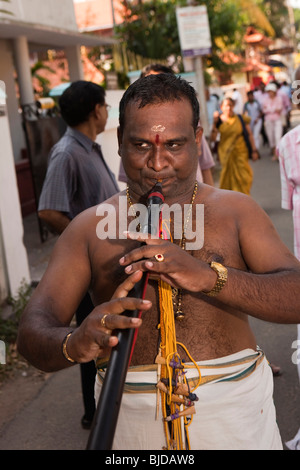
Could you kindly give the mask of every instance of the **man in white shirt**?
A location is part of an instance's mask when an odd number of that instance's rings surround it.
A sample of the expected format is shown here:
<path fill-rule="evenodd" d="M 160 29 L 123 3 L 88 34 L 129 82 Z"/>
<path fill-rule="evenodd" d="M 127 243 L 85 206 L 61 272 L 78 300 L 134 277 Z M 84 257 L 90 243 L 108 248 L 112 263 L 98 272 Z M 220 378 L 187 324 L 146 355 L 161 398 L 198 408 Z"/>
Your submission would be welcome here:
<path fill-rule="evenodd" d="M 235 88 L 231 96 L 235 103 L 234 110 L 235 114 L 242 114 L 243 110 L 243 99 L 241 93 Z"/>
<path fill-rule="evenodd" d="M 253 91 L 247 92 L 248 100 L 245 104 L 244 109 L 244 113 L 247 113 L 251 120 L 250 125 L 253 135 L 255 141 L 255 145 L 258 150 L 260 146 L 260 135 L 262 127 L 262 114 L 261 107 L 258 101 L 254 99 Z"/>

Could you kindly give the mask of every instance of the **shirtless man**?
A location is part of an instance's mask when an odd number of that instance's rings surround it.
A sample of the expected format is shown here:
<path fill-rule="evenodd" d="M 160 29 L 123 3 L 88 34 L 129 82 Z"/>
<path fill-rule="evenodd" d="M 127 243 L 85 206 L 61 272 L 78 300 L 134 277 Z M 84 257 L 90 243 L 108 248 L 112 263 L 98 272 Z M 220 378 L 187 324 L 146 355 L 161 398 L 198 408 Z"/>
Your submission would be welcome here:
<path fill-rule="evenodd" d="M 118 239 L 99 239 L 96 233 L 100 218 L 96 213 L 97 208 L 88 209 L 71 222 L 58 241 L 48 268 L 34 293 L 21 321 L 18 342 L 19 351 L 38 368 L 53 371 L 96 358 L 104 358 L 118 341 L 112 331 L 117 328 L 139 328 L 132 359 L 129 382 L 157 384 L 157 368 L 155 364 L 161 332 L 157 290 L 157 277 L 182 290 L 182 309 L 185 314 L 183 321 L 175 323 L 177 341 L 183 344 L 196 364 L 185 376 L 199 377 L 201 371 L 201 384 L 195 389 L 198 399 L 195 403 L 196 413 L 189 428 L 190 449 L 280 449 L 281 445 L 272 398 L 272 372 L 262 352 L 256 350 L 256 341 L 248 323 L 248 315 L 268 321 L 282 323 L 300 323 L 300 264 L 279 238 L 269 218 L 251 198 L 240 193 L 220 190 L 200 183 L 195 194 L 195 179 L 202 129 L 198 127 L 199 107 L 195 92 L 183 79 L 166 74 L 141 78 L 127 89 L 120 103 L 119 151 L 128 179 L 130 203 L 145 203 L 145 197 L 157 180 L 161 180 L 166 204 L 190 205 L 194 194 L 191 217 L 194 223 L 197 204 L 204 204 L 204 246 L 197 250 L 183 250 L 179 242 L 129 234 Z M 161 449 L 166 443 L 162 420 L 155 420 L 156 393 L 124 393 L 114 443 L 115 449 Z M 70 323 L 77 306 L 88 288 L 91 293 L 96 308 L 77 329 L 71 328 Z M 125 296 L 144 270 L 151 272 L 145 301 Z M 124 309 L 143 309 L 142 319 L 132 319 L 119 315 Z M 106 201 L 117 214 L 118 221 L 119 194 Z M 143 365 L 154 365 L 154 371 L 144 370 Z M 100 370 L 97 377 L 97 387 L 101 378 Z M 185 350 L 179 354 L 185 358 Z"/>

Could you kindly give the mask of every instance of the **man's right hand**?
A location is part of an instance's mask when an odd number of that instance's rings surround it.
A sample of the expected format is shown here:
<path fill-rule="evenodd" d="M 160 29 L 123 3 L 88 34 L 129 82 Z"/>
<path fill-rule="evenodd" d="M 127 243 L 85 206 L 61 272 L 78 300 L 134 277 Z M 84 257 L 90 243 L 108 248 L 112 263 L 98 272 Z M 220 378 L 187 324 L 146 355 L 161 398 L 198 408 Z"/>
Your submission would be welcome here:
<path fill-rule="evenodd" d="M 112 333 L 116 330 L 130 328 L 139 328 L 143 321 L 139 318 L 133 318 L 121 315 L 126 310 L 140 310 L 145 311 L 152 307 L 152 302 L 137 298 L 127 297 L 134 286 L 141 278 L 143 274 L 141 271 L 137 271 L 126 279 L 116 290 L 111 300 L 98 306 L 94 309 L 77 329 L 75 329 L 68 341 L 67 348 L 68 354 L 72 359 L 78 363 L 84 363 L 93 360 L 97 357 L 107 357 L 110 353 L 111 349 L 118 344 L 118 338 Z"/>

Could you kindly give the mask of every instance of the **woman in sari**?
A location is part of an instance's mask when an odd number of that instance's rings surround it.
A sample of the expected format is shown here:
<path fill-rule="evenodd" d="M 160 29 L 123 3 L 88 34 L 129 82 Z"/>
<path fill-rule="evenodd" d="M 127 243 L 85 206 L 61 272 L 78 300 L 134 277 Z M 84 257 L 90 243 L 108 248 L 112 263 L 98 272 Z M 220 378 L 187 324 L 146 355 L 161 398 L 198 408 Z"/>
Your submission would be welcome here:
<path fill-rule="evenodd" d="M 230 98 L 225 98 L 221 106 L 222 115 L 215 113 L 211 139 L 213 142 L 216 138 L 219 131 L 220 135 L 220 141 L 218 145 L 218 154 L 222 169 L 220 176 L 220 188 L 223 189 L 238 191 L 249 195 L 252 184 L 253 176 L 253 172 L 249 162 L 249 151 L 244 136 L 242 123 L 239 116 L 235 114 L 233 110 L 234 106 L 234 101 Z M 251 119 L 247 116 L 242 116 L 246 130 L 248 131 L 249 141 L 251 147 L 252 159 L 256 161 L 259 157 L 249 123 Z"/>

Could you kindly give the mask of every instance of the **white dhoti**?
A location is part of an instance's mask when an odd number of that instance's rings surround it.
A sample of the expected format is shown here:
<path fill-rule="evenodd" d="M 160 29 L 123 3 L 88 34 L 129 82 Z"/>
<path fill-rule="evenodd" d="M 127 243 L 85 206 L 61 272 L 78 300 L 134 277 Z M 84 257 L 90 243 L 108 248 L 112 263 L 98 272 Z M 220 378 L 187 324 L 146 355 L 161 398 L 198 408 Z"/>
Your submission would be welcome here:
<path fill-rule="evenodd" d="M 195 404 L 196 412 L 188 429 L 190 446 L 190 450 L 282 450 L 282 443 L 276 421 L 276 415 L 273 400 L 273 378 L 271 369 L 262 351 L 255 351 L 251 349 L 247 349 L 238 353 L 218 359 L 198 363 L 201 373 L 201 384 L 194 392 L 199 397 Z M 162 421 L 161 406 L 156 420 L 157 395 L 156 391 L 157 375 L 157 365 L 133 367 L 128 371 L 113 444 L 113 450 L 161 450 L 167 445 Z M 96 403 L 100 394 L 104 371 L 98 371 L 95 388 Z M 198 380 L 196 367 L 187 369 L 186 377 L 192 385 Z"/>

